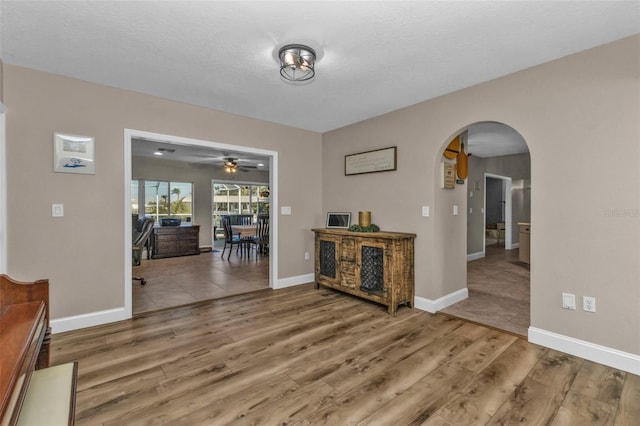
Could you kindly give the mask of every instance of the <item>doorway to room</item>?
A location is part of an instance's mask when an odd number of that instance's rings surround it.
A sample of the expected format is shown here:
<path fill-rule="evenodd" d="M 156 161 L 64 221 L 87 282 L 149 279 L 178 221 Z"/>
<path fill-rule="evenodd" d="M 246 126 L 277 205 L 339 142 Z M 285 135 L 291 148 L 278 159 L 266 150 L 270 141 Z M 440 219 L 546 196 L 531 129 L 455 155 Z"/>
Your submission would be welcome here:
<path fill-rule="evenodd" d="M 500 123 L 477 123 L 464 130 L 469 162 L 469 176 L 464 186 L 467 200 L 467 289 L 469 297 L 442 310 L 442 312 L 526 337 L 530 321 L 530 273 L 529 264 L 520 260 L 519 223 L 530 223 L 530 155 L 525 141 L 513 128 Z"/>
<path fill-rule="evenodd" d="M 270 204 L 276 203 L 277 185 L 277 153 L 272 151 L 157 134 L 126 130 L 125 135 L 125 180 L 129 182 L 125 206 L 127 267 L 125 271 L 125 309 L 130 316 L 145 312 L 204 301 L 273 287 L 273 283 L 277 274 L 277 241 L 270 241 L 269 256 L 255 256 L 248 258 L 237 256 L 221 259 L 220 252 L 215 250 L 213 238 L 212 189 L 212 178 L 218 176 L 223 177 L 224 168 L 218 165 L 218 157 L 244 153 L 243 157 L 260 159 L 261 166 L 266 165 L 260 172 L 243 173 L 242 178 L 270 187 Z M 179 230 L 183 227 L 198 227 L 199 255 L 153 255 L 159 253 L 161 236 L 155 239 L 156 246 L 146 246 L 139 266 L 133 266 L 131 256 L 133 231 L 135 227 L 134 214 L 145 215 L 147 208 L 155 209 L 164 222 L 157 232 Z M 163 181 L 189 183 L 192 189 L 191 194 L 176 191 L 164 193 L 166 200 L 159 196 L 157 201 L 150 195 L 151 206 L 137 205 L 139 196 L 134 195 L 133 182 L 144 180 L 162 183 Z M 150 180 L 148 175 L 158 168 L 152 162 L 156 158 L 138 158 L 140 151 L 134 152 L 134 145 L 143 144 L 163 147 L 164 152 L 179 153 L 187 157 L 178 159 L 174 156 L 164 156 L 160 176 Z M 183 216 L 191 218 L 188 222 L 175 225 L 169 221 Z M 277 218 L 273 219 L 271 227 L 273 233 L 277 232 Z M 146 285 L 131 279 L 138 276 L 145 279 Z M 182 212 L 178 216 L 169 214 L 169 208 Z M 174 159 L 168 162 L 167 157 Z"/>
<path fill-rule="evenodd" d="M 512 179 L 511 177 L 488 173 L 484 172 L 484 218 L 483 222 L 484 226 L 484 248 L 495 245 L 499 249 L 510 250 L 516 248 L 512 244 L 512 231 L 513 227 L 512 218 Z"/>

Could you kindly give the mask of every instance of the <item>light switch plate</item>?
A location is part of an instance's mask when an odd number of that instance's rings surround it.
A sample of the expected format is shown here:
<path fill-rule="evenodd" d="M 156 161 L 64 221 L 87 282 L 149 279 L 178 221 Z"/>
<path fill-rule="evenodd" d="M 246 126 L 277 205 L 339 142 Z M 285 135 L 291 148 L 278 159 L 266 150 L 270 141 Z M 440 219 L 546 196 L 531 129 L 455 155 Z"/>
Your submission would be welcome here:
<path fill-rule="evenodd" d="M 52 217 L 63 217 L 64 215 L 64 208 L 63 204 L 52 204 Z"/>
<path fill-rule="evenodd" d="M 458 214 L 458 205 L 453 205 L 453 215 L 457 216 Z"/>
<path fill-rule="evenodd" d="M 429 206 L 422 206 L 422 216 L 425 217 L 429 217 Z"/>
<path fill-rule="evenodd" d="M 282 206 L 281 209 L 281 215 L 291 215 L 291 207 L 289 206 Z"/>
<path fill-rule="evenodd" d="M 566 293 L 562 293 L 562 305 L 563 309 L 575 310 L 576 309 L 575 300 L 575 295 L 573 294 Z"/>

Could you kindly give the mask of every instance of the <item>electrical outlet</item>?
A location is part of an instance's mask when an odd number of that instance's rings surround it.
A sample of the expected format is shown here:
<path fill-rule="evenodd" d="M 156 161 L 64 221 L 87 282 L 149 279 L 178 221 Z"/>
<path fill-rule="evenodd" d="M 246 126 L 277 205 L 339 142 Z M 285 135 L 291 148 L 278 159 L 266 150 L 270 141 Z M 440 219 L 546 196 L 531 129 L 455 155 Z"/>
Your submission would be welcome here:
<path fill-rule="evenodd" d="M 587 312 L 590 312 L 595 313 L 596 311 L 596 298 L 594 297 L 583 296 L 583 310 Z"/>

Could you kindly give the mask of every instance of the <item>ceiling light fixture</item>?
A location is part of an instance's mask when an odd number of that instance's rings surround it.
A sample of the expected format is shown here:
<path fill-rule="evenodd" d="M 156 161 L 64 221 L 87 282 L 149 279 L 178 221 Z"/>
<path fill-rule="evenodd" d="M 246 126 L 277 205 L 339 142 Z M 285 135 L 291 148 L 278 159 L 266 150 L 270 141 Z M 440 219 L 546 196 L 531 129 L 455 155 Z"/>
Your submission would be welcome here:
<path fill-rule="evenodd" d="M 175 149 L 162 148 L 158 148 L 153 154 L 157 156 L 163 156 L 165 152 L 166 153 L 171 153 L 175 152 Z"/>
<path fill-rule="evenodd" d="M 316 59 L 316 54 L 314 50 L 307 46 L 298 44 L 291 44 L 282 47 L 279 52 L 280 66 L 280 73 L 283 78 L 290 81 L 297 82 L 307 81 L 311 79 L 315 76 L 315 72 L 314 68 Z"/>
<path fill-rule="evenodd" d="M 238 167 L 236 162 L 232 160 L 226 160 L 224 164 L 224 168 L 225 172 L 230 173 L 235 173 Z"/>

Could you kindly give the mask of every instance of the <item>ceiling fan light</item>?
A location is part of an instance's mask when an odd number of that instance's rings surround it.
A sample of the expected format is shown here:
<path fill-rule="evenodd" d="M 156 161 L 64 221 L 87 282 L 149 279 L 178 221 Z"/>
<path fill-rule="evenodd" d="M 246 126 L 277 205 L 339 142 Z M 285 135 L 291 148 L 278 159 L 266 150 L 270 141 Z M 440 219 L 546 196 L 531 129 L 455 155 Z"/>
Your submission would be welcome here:
<path fill-rule="evenodd" d="M 280 68 L 280 74 L 284 79 L 295 82 L 307 81 L 311 79 L 315 76 L 315 72 L 314 68 L 316 59 L 316 54 L 314 50 L 307 46 L 298 44 L 292 44 L 282 47 L 279 52 Z"/>

